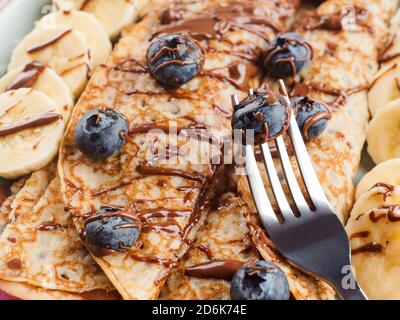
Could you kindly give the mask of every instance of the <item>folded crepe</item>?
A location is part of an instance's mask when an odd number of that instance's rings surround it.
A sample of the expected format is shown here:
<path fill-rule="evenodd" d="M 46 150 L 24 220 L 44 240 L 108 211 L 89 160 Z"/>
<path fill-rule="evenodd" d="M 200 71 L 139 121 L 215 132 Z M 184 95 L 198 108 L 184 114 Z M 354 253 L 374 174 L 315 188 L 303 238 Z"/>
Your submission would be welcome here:
<path fill-rule="evenodd" d="M 154 2 L 153 9 L 143 20 L 126 32 L 106 64 L 97 69 L 78 104 L 67 132 L 60 152 L 59 169 L 64 198 L 73 217 L 78 232 L 82 232 L 86 218 L 92 215 L 103 206 L 111 206 L 128 209 L 142 219 L 143 227 L 137 246 L 127 252 L 94 257 L 111 281 L 125 299 L 156 299 L 171 269 L 186 252 L 200 227 L 204 223 L 212 197 L 223 168 L 221 156 L 221 144 L 215 144 L 210 148 L 209 139 L 222 143 L 224 137 L 231 135 L 230 117 L 232 110 L 230 99 L 231 94 L 245 95 L 246 90 L 259 84 L 261 74 L 256 65 L 271 39 L 285 27 L 281 18 L 291 13 L 298 1 L 242 1 L 222 0 L 218 1 L 178 1 Z M 187 84 L 175 90 L 168 90 L 158 85 L 147 71 L 146 54 L 150 41 L 157 33 L 185 32 L 200 41 L 205 51 L 205 63 L 202 73 Z M 117 155 L 103 161 L 93 161 L 86 157 L 77 149 L 74 139 L 75 127 L 79 119 L 87 112 L 98 107 L 112 108 L 125 115 L 130 120 L 130 134 L 127 142 Z M 184 137 L 172 132 L 168 135 L 168 124 L 178 131 L 206 129 L 207 139 L 202 139 L 196 134 L 192 137 Z M 161 150 L 170 150 L 162 163 L 155 154 L 150 153 L 151 161 L 146 161 L 150 148 Z M 152 129 L 161 131 L 149 138 L 146 133 Z M 176 138 L 166 142 L 166 136 Z"/>
<path fill-rule="evenodd" d="M 216 198 L 204 225 L 198 233 L 198 238 L 178 267 L 172 272 L 160 294 L 160 299 L 177 300 L 230 300 L 230 281 L 234 273 L 238 271 L 244 264 L 260 260 L 260 257 L 249 236 L 249 230 L 245 217 L 247 207 L 242 200 L 232 193 L 228 193 Z"/>
<path fill-rule="evenodd" d="M 3 227 L 0 232 L 0 289 L 12 295 L 25 299 L 62 299 L 86 299 L 90 298 L 113 299 L 119 295 L 115 294 L 115 289 L 84 247 L 68 213 L 64 209 L 64 204 L 61 197 L 59 180 L 56 174 L 55 166 L 51 165 L 45 169 L 35 172 L 27 179 L 16 183 L 9 198 L 4 201 L 1 212 Z"/>

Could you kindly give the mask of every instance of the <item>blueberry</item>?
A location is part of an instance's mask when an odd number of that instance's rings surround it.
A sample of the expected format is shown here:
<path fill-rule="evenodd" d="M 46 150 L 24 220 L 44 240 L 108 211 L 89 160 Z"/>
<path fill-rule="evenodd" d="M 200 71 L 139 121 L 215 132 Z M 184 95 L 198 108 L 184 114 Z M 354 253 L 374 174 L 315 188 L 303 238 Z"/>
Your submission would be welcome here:
<path fill-rule="evenodd" d="M 119 113 L 110 109 L 101 109 L 97 108 L 84 115 L 79 121 L 76 127 L 75 136 L 76 145 L 84 154 L 93 159 L 104 159 L 116 154 L 125 143 L 128 136 L 129 125 L 127 119 Z"/>
<path fill-rule="evenodd" d="M 249 134 L 248 130 L 254 130 L 254 139 L 256 144 L 259 144 L 273 140 L 286 131 L 290 121 L 290 107 L 285 103 L 280 95 L 275 93 L 268 88 L 265 87 L 258 90 L 252 95 L 248 97 L 236 106 L 234 112 L 232 119 L 232 126 L 234 130 L 243 130 Z M 248 140 L 246 143 L 250 143 Z"/>
<path fill-rule="evenodd" d="M 311 61 L 313 54 L 312 47 L 305 41 L 304 37 L 296 33 L 286 33 L 278 36 L 275 40 L 271 42 L 264 61 L 264 65 L 268 74 L 275 78 L 281 78 L 290 76 L 294 76 L 298 73 Z"/>
<path fill-rule="evenodd" d="M 331 118 L 331 114 L 328 108 L 324 103 L 315 101 L 307 97 L 296 97 L 291 99 L 292 107 L 296 116 L 297 122 L 301 130 L 303 137 L 305 141 L 309 141 L 313 140 L 320 135 L 327 129 L 328 123 Z"/>
<path fill-rule="evenodd" d="M 231 296 L 232 300 L 289 300 L 290 296 L 290 293 L 288 281 L 285 275 L 279 267 L 271 263 L 263 261 L 259 261 L 257 262 L 246 265 L 238 271 L 232 279 L 231 288 Z"/>
<path fill-rule="evenodd" d="M 195 40 L 186 34 L 162 34 L 153 39 L 148 49 L 147 56 L 147 61 L 150 74 L 162 85 L 169 87 L 178 87 L 183 85 L 191 80 L 199 74 L 204 63 L 204 55 L 200 44 Z"/>
<path fill-rule="evenodd" d="M 88 247 L 95 255 L 100 256 L 109 254 L 109 251 L 125 252 L 132 248 L 140 234 L 141 228 L 141 223 L 139 219 L 132 215 L 117 210 L 112 208 L 106 208 L 98 211 L 85 222 L 83 238 Z"/>

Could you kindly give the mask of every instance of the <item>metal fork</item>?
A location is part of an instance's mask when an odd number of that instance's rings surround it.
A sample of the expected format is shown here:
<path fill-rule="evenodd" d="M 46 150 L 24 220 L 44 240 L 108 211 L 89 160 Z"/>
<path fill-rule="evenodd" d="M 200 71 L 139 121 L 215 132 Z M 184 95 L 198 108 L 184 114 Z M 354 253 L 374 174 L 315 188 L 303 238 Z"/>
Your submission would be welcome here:
<path fill-rule="evenodd" d="M 266 169 L 274 196 L 282 216 L 280 220 L 273 209 L 260 174 L 252 145 L 245 145 L 246 171 L 252 195 L 262 223 L 277 248 L 288 260 L 291 264 L 303 271 L 324 280 L 334 287 L 338 295 L 345 300 L 368 300 L 356 281 L 351 266 L 350 244 L 345 229 L 331 207 L 323 190 L 312 164 L 295 117 L 292 110 L 290 125 L 288 132 L 291 139 L 304 183 L 313 206 L 309 205 L 304 196 L 295 175 L 284 141 L 282 137 L 277 138 L 275 142 L 292 199 L 300 214 L 295 215 L 286 196 L 277 173 L 269 145 L 266 143 L 260 146 L 262 151 Z M 291 105 L 284 82 L 279 80 L 280 88 L 287 104 Z M 233 103 L 236 107 L 239 103 L 237 96 L 232 96 Z M 254 94 L 254 90 L 250 90 L 249 95 Z"/>

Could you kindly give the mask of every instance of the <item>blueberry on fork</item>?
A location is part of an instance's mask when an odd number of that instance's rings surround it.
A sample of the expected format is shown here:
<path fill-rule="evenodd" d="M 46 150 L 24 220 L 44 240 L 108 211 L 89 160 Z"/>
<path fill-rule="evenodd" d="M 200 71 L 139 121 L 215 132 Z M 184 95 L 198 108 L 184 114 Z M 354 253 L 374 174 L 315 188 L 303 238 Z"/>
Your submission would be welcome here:
<path fill-rule="evenodd" d="M 79 121 L 76 127 L 75 136 L 75 141 L 78 148 L 88 157 L 94 159 L 104 159 L 116 154 L 125 143 L 128 136 L 129 124 L 125 116 L 111 109 L 106 109 L 96 108 L 83 116 Z"/>
<path fill-rule="evenodd" d="M 290 296 L 290 293 L 288 281 L 282 270 L 277 266 L 271 263 L 264 261 L 260 261 L 248 264 L 241 268 L 235 275 L 232 280 L 231 287 L 231 296 L 232 300 L 289 300 Z"/>
<path fill-rule="evenodd" d="M 292 107 L 296 116 L 296 119 L 305 141 L 310 141 L 314 140 L 323 133 L 326 129 L 328 125 L 329 120 L 331 119 L 332 115 L 328 108 L 324 103 L 315 101 L 307 97 L 295 97 L 291 99 Z"/>
<path fill-rule="evenodd" d="M 275 139 L 287 131 L 290 121 L 290 106 L 287 105 L 279 94 L 271 90 L 266 85 L 253 93 L 234 107 L 234 111 L 232 119 L 232 126 L 234 130 L 242 130 L 244 136 L 249 137 L 249 133 L 254 133 L 254 141 L 256 144 L 260 144 L 271 141 Z M 251 143 L 248 141 L 244 143 Z"/>
<path fill-rule="evenodd" d="M 119 211 L 118 209 L 112 208 L 105 208 L 98 211 L 91 217 L 85 221 L 84 230 L 82 236 L 89 250 L 96 256 L 102 256 L 110 254 L 110 252 L 125 252 L 132 248 L 140 235 L 141 229 L 141 222 L 137 217 L 126 212 Z"/>
<path fill-rule="evenodd" d="M 282 78 L 291 76 L 295 76 L 312 60 L 313 53 L 311 45 L 305 41 L 304 37 L 296 33 L 285 33 L 277 36 L 277 38 L 273 41 L 271 43 L 265 57 L 264 64 L 267 72 L 271 77 L 278 78 Z"/>
<path fill-rule="evenodd" d="M 162 34 L 153 39 L 148 49 L 147 56 L 147 61 L 150 74 L 155 78 L 158 83 L 164 86 L 176 88 L 181 86 L 190 81 L 200 73 L 204 63 L 204 53 L 200 43 L 192 38 L 187 34 L 181 33 L 176 34 Z"/>

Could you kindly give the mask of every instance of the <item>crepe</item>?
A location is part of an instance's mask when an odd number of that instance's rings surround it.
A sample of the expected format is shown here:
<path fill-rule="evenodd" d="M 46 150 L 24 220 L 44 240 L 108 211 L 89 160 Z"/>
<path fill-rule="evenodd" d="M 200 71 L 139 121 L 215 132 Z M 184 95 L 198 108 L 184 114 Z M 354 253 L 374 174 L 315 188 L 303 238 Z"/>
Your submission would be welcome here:
<path fill-rule="evenodd" d="M 223 167 L 220 150 L 222 138 L 230 135 L 231 94 L 237 93 L 242 97 L 249 86 L 255 87 L 259 84 L 260 73 L 254 64 L 275 33 L 284 28 L 281 19 L 296 2 L 288 1 L 284 7 L 269 1 L 225 1 L 181 1 L 157 3 L 144 19 L 125 33 L 108 62 L 96 71 L 77 106 L 60 152 L 59 169 L 64 197 L 75 219 L 76 228 L 81 233 L 84 221 L 83 217 L 92 214 L 103 205 L 128 207 L 141 216 L 159 216 L 161 211 L 170 218 L 144 218 L 147 231 L 141 234 L 138 244 L 143 244 L 142 248 L 134 248 L 125 254 L 116 254 L 95 258 L 118 290 L 125 299 L 156 299 L 172 266 L 185 254 L 199 227 L 203 224 L 209 205 L 209 201 L 217 184 Z M 259 19 L 250 20 L 256 24 L 238 28 L 228 25 L 222 40 L 218 40 L 214 27 L 206 37 L 201 33 L 208 33 L 206 29 L 196 31 L 206 50 L 206 61 L 202 74 L 177 90 L 167 90 L 158 85 L 148 73 L 145 60 L 149 41 L 155 32 L 185 31 L 193 34 L 195 30 L 182 26 L 181 22 L 197 16 L 203 17 L 212 11 L 227 21 L 231 20 L 240 26 L 240 16 L 248 14 L 242 7 L 250 8 Z M 117 155 L 103 161 L 91 161 L 75 147 L 74 134 L 77 121 L 88 111 L 96 107 L 105 107 L 114 109 L 125 115 L 131 122 L 131 133 L 126 144 Z M 165 150 L 167 135 L 162 131 L 169 123 L 180 130 L 205 128 L 207 136 L 215 141 L 220 141 L 209 148 L 209 139 L 198 142 L 199 138 L 178 137 L 178 141 L 169 142 L 169 151 L 162 164 L 151 152 L 151 165 L 144 160 L 156 140 L 158 150 Z M 177 15 L 169 10 L 176 10 L 181 20 L 175 23 L 172 29 L 167 25 Z M 158 128 L 161 132 L 150 137 L 146 134 L 148 130 Z M 177 232 L 164 232 L 165 223 Z M 206 17 L 213 25 L 216 20 Z M 160 20 L 167 24 L 160 26 Z"/>
<path fill-rule="evenodd" d="M 6 210 L 2 211 L 2 216 L 6 216 L 5 226 L 0 234 L 0 279 L 4 280 L 6 292 L 18 290 L 24 288 L 30 292 L 31 285 L 35 287 L 34 292 L 51 296 L 64 295 L 73 297 L 75 293 L 79 293 L 78 297 L 85 292 L 104 292 L 104 297 L 108 296 L 107 291 L 114 291 L 114 288 L 83 246 L 69 215 L 65 212 L 60 193 L 60 184 L 53 165 L 49 167 L 34 173 L 26 181 L 21 189 L 2 204 L 4 209 L 9 208 L 8 216 Z M 61 291 L 66 293 L 58 293 L 54 291 Z M 8 282 L 18 282 L 22 284 L 11 283 Z M 5 205 L 11 201 L 11 205 Z"/>
<path fill-rule="evenodd" d="M 323 101 L 327 104 L 332 114 L 332 118 L 326 131 L 314 141 L 307 144 L 310 156 L 325 192 L 335 212 L 343 223 L 347 221 L 349 212 L 353 204 L 354 194 L 353 180 L 358 169 L 362 149 L 365 143 L 366 135 L 366 128 L 369 118 L 367 98 L 367 89 L 378 68 L 378 53 L 387 39 L 388 23 L 397 6 L 398 1 L 377 0 L 373 1 L 360 1 L 332 0 L 324 3 L 317 9 L 309 14 L 295 26 L 295 31 L 302 34 L 314 49 L 314 57 L 309 67 L 300 74 L 300 82 L 295 83 L 291 95 L 307 95 L 313 99 Z M 346 20 L 340 19 L 344 12 L 354 14 L 357 23 L 343 28 L 340 24 L 336 25 L 331 21 L 342 22 Z M 244 178 L 241 184 L 241 189 L 248 203 L 252 203 L 247 184 Z M 322 21 L 330 21 L 334 24 L 329 27 L 327 23 L 323 26 Z M 289 79 L 288 86 L 293 82 Z"/>
<path fill-rule="evenodd" d="M 217 198 L 213 204 L 213 208 L 208 215 L 204 226 L 200 229 L 197 240 L 182 261 L 179 268 L 175 269 L 167 281 L 160 295 L 160 299 L 177 300 L 230 300 L 230 277 L 232 274 L 232 269 L 235 270 L 243 264 L 260 260 L 260 257 L 253 244 L 249 236 L 249 229 L 245 217 L 248 209 L 241 199 L 236 196 L 232 193 L 227 193 Z M 207 271 L 197 275 L 193 270 L 199 267 L 203 267 Z M 215 264 L 221 264 L 220 270 L 212 272 L 211 267 Z"/>

